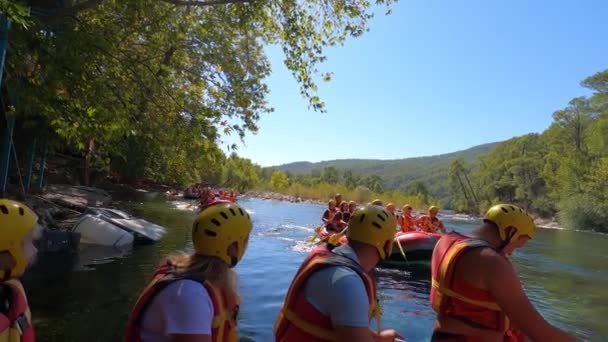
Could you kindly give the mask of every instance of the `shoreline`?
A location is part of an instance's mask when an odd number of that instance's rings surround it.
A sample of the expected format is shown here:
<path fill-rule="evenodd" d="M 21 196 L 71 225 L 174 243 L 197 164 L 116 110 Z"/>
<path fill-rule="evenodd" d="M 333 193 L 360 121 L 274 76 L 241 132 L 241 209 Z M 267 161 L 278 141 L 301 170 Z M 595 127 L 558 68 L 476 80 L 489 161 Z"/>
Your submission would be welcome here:
<path fill-rule="evenodd" d="M 313 199 L 307 199 L 270 191 L 249 191 L 242 195 L 244 197 L 259 198 L 257 199 L 272 200 L 294 203 L 311 203 L 325 205 L 325 201 Z M 561 226 L 555 217 L 546 218 L 534 217 L 534 222 L 537 228 L 544 229 L 577 231 L 604 234 L 608 234 L 603 232 L 599 232 L 588 230 L 579 230 L 566 228 Z M 456 212 L 449 217 L 457 221 L 472 221 L 481 220 L 483 216 L 458 213 Z"/>

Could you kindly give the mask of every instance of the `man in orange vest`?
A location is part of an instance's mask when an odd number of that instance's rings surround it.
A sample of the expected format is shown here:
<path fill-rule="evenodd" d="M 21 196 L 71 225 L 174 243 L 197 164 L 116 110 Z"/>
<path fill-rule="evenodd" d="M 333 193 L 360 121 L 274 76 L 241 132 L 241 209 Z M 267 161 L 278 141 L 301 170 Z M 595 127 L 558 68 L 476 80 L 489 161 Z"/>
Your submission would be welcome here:
<path fill-rule="evenodd" d="M 428 211 L 428 215 L 424 215 L 417 219 L 416 223 L 420 228 L 420 230 L 429 233 L 440 233 L 445 234 L 445 229 L 442 221 L 437 217 L 439 209 L 435 206 L 431 206 Z"/>
<path fill-rule="evenodd" d="M 27 342 L 35 340 L 30 310 L 24 288 L 19 280 L 26 268 L 35 258 L 37 250 L 32 243 L 38 232 L 37 216 L 32 210 L 22 203 L 6 199 L 0 199 L 0 341 L 20 341 Z"/>
<path fill-rule="evenodd" d="M 393 216 L 381 206 L 369 205 L 354 212 L 349 223 L 346 243 L 331 249 L 326 244 L 315 248 L 299 268 L 288 290 L 285 301 L 275 325 L 275 340 L 287 342 L 330 341 L 392 341 L 401 337 L 395 330 L 373 331 L 369 329 L 370 320 L 375 318 L 379 325 L 380 313 L 377 301 L 376 284 L 371 273 L 378 262 L 385 258 L 392 249 L 396 222 Z"/>
<path fill-rule="evenodd" d="M 401 214 L 398 218 L 398 223 L 400 227 L 401 232 L 405 232 L 416 231 L 416 227 L 415 226 L 416 220 L 412 215 L 412 211 L 413 209 L 411 205 L 407 204 L 403 206 Z"/>
<path fill-rule="evenodd" d="M 576 341 L 572 337 L 549 324 L 535 309 L 527 297 L 516 273 L 508 258 L 512 252 L 534 237 L 535 227 L 533 220 L 525 211 L 516 206 L 508 204 L 499 204 L 489 209 L 484 218 L 483 224 L 468 236 L 452 232 L 441 237 L 433 252 L 431 270 L 432 274 L 431 305 L 438 315 L 432 341 L 443 341 L 447 342 L 492 340 L 497 341 L 523 341 L 526 335 L 534 341 Z"/>

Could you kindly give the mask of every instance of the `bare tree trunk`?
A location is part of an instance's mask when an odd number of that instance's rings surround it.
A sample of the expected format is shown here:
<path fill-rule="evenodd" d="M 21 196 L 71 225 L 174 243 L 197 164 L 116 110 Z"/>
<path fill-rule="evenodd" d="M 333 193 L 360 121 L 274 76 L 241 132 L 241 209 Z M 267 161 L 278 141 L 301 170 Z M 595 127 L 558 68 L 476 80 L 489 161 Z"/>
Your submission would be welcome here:
<path fill-rule="evenodd" d="M 470 182 L 470 180 L 466 172 L 463 172 L 465 179 L 469 187 L 471 193 L 476 205 L 479 205 L 479 201 L 477 196 Z"/>
<path fill-rule="evenodd" d="M 89 141 L 89 144 L 87 152 L 85 157 L 84 174 L 84 182 L 85 186 L 90 186 L 91 184 L 91 166 L 93 157 L 95 153 L 96 149 L 95 139 L 91 138 Z"/>

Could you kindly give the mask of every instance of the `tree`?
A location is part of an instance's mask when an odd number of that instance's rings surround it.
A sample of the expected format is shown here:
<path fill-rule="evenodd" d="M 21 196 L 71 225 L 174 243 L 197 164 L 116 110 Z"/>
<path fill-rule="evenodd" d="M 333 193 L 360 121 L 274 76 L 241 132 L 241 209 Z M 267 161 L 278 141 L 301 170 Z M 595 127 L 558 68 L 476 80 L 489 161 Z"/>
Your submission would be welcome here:
<path fill-rule="evenodd" d="M 361 179 L 361 185 L 362 185 L 367 188 L 374 192 L 378 193 L 383 191 L 382 178 L 376 174 L 372 174 L 365 177 Z"/>
<path fill-rule="evenodd" d="M 272 190 L 279 191 L 284 190 L 289 184 L 289 179 L 285 173 L 281 171 L 275 170 L 272 174 L 270 181 L 270 186 Z"/>
<path fill-rule="evenodd" d="M 339 172 L 335 167 L 331 166 L 332 167 L 327 167 L 323 169 L 323 174 L 322 172 L 321 180 L 329 184 L 337 184 L 339 179 Z"/>
<path fill-rule="evenodd" d="M 464 203 L 461 204 L 461 209 L 465 209 L 468 211 L 476 210 L 479 205 L 479 200 L 471 183 L 468 176 L 468 172 L 465 166 L 464 159 L 460 158 L 455 160 L 450 164 L 449 173 L 450 185 L 453 192 L 457 194 L 457 198 L 459 198 L 461 203 L 462 199 L 459 195 L 464 196 Z"/>
<path fill-rule="evenodd" d="M 256 132 L 258 117 L 273 110 L 267 102 L 268 87 L 265 80 L 272 70 L 263 48 L 270 44 L 282 46 L 285 56 L 284 62 L 300 85 L 300 91 L 314 110 L 324 111 L 324 105 L 317 93 L 317 80 L 329 80 L 331 74 L 318 72 L 318 65 L 325 60 L 325 47 L 343 43 L 347 37 L 358 37 L 366 30 L 375 8 L 367 2 L 335 2 L 327 0 L 300 2 L 228 0 L 186 1 L 178 0 L 151 1 L 143 0 L 109 1 L 94 0 L 53 2 L 30 1 L 32 17 L 17 0 L 0 1 L 0 9 L 13 20 L 21 23 L 12 29 L 6 64 L 5 87 L 13 91 L 19 120 L 43 122 L 59 151 L 83 156 L 83 182 L 89 183 L 94 172 L 120 172 L 130 169 L 129 178 L 154 177 L 160 181 L 190 182 L 204 168 L 216 169 L 222 158 L 206 158 L 204 154 L 222 144 L 223 135 L 236 134 L 242 139 L 249 132 Z M 21 136 L 35 136 L 33 131 L 22 131 Z M 392 0 L 375 2 L 389 5 Z"/>
<path fill-rule="evenodd" d="M 354 189 L 360 181 L 360 177 L 357 176 L 353 174 L 352 170 L 345 170 L 343 176 L 344 184 L 347 188 L 352 189 Z"/>
<path fill-rule="evenodd" d="M 255 165 L 248 159 L 240 158 L 234 152 L 226 162 L 224 170 L 224 179 L 223 184 L 227 187 L 237 189 L 239 192 L 243 192 L 253 188 L 258 185 L 259 181 L 258 175 L 255 169 Z"/>

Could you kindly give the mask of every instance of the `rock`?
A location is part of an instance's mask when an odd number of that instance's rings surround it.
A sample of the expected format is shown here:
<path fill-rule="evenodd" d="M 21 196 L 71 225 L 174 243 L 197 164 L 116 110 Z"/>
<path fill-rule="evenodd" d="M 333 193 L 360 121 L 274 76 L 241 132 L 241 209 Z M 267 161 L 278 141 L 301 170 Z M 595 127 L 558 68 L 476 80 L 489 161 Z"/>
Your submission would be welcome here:
<path fill-rule="evenodd" d="M 48 185 L 41 197 L 43 198 L 66 207 L 80 211 L 84 211 L 88 207 L 104 207 L 109 205 L 112 200 L 108 192 L 107 191 L 95 188 L 82 186 L 58 185 Z"/>

